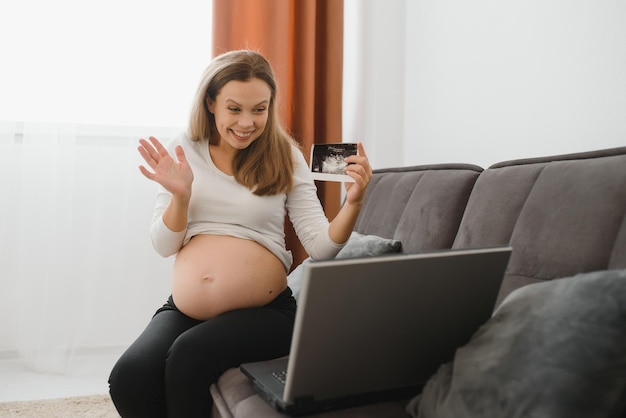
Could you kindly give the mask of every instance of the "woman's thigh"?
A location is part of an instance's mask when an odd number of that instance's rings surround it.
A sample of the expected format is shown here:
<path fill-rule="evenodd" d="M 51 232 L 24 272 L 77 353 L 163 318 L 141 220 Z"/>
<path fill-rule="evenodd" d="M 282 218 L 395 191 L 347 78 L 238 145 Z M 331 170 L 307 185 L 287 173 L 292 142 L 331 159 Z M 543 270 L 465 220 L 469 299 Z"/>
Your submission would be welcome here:
<path fill-rule="evenodd" d="M 143 332 L 121 357 L 114 367 L 109 380 L 111 397 L 123 417 L 208 416 L 212 403 L 208 389 L 223 372 L 244 362 L 263 360 L 287 355 L 289 349 L 295 315 L 295 302 L 289 289 L 265 307 L 244 309 L 227 312 L 207 321 L 198 321 L 186 316 L 176 309 L 171 300 L 168 305 L 158 311 Z"/>
<path fill-rule="evenodd" d="M 185 331 L 171 346 L 166 367 L 166 389 L 168 409 L 172 416 L 201 416 L 211 405 L 211 400 L 208 395 L 210 385 L 216 382 L 220 375 L 229 368 L 236 367 L 245 362 L 258 361 L 279 357 L 288 354 L 292 335 L 295 310 L 295 303 L 293 312 L 286 311 L 269 306 L 258 308 L 239 309 L 225 313 Z"/>

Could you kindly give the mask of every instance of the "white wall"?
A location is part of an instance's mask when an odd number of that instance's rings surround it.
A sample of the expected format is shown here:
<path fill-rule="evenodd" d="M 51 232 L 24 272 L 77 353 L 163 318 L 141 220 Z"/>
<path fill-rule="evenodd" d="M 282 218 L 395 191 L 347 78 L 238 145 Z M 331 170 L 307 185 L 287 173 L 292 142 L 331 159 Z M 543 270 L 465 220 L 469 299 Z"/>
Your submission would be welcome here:
<path fill-rule="evenodd" d="M 460 0 L 420 1 L 346 0 L 347 15 L 355 7 L 365 17 L 367 48 L 362 49 L 369 72 L 378 71 L 371 96 L 361 90 L 360 110 L 348 99 L 344 113 L 346 118 L 356 117 L 346 128 L 344 141 L 363 138 L 375 167 L 446 162 L 469 162 L 485 167 L 502 160 L 582 151 L 626 145 L 626 1 L 568 0 L 503 2 L 484 0 L 469 2 Z M 404 93 L 389 99 L 378 93 L 385 86 Z M 354 77 L 358 68 L 347 65 L 346 77 Z M 346 33 L 346 47 L 359 49 Z M 397 134 L 403 137 L 402 146 L 395 146 Z M 403 79 L 399 82 L 398 65 L 404 69 Z M 402 115 L 402 129 L 398 129 L 398 114 Z M 362 126 L 362 131 L 351 130 L 353 126 Z M 391 148 L 379 151 L 386 142 Z"/>
<path fill-rule="evenodd" d="M 378 163 L 378 167 L 385 167 L 402 164 L 397 159 L 396 152 L 403 150 L 404 134 L 404 117 L 403 108 L 405 68 L 405 30 L 404 26 L 405 12 L 404 1 L 393 2 L 379 1 L 345 0 L 344 27 L 344 49 L 343 142 L 363 141 L 371 164 Z"/>

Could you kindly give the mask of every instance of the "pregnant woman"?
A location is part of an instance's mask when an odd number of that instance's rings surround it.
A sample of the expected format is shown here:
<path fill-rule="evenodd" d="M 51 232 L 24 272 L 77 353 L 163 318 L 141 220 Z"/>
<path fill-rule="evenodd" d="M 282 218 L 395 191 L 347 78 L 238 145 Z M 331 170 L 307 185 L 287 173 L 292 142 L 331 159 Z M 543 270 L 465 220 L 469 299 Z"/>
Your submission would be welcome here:
<path fill-rule="evenodd" d="M 170 298 L 156 312 L 147 327 L 115 364 L 109 380 L 111 397 L 121 417 L 209 417 L 212 406 L 209 388 L 224 371 L 245 362 L 266 360 L 288 354 L 297 304 L 287 285 L 287 275 L 292 263 L 291 253 L 285 248 L 284 221 L 288 213 L 301 244 L 313 259 L 333 258 L 350 236 L 371 177 L 371 168 L 361 143 L 358 156 L 346 157 L 346 173 L 356 181 L 346 186 L 346 199 L 337 216 L 330 223 L 325 216 L 302 152 L 280 124 L 276 106 L 276 84 L 270 64 L 262 55 L 252 51 L 231 51 L 215 58 L 203 74 L 191 114 L 188 131 L 164 145 L 155 138 L 140 139 L 139 152 L 147 164 L 139 169 L 145 177 L 160 184 L 151 229 L 152 243 L 158 253 L 165 257 L 175 255 Z"/>

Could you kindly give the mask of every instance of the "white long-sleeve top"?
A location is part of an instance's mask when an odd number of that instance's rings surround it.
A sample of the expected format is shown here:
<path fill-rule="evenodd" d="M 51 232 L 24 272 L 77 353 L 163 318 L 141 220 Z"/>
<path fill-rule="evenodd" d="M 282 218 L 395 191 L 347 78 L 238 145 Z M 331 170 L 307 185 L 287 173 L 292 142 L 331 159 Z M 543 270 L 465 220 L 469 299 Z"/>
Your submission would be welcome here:
<path fill-rule="evenodd" d="M 332 241 L 328 232 L 329 224 L 316 193 L 316 187 L 302 153 L 294 146 L 291 150 L 295 165 L 293 187 L 290 193 L 267 196 L 256 196 L 247 188 L 217 168 L 210 157 L 208 141 L 204 140 L 193 142 L 186 134 L 182 134 L 165 145 L 171 155 L 175 156 L 175 146 L 181 145 L 194 175 L 186 229 L 179 232 L 172 231 L 163 223 L 162 215 L 171 198 L 171 193 L 159 185 L 157 199 L 151 226 L 151 237 L 154 248 L 161 255 L 165 257 L 175 254 L 194 236 L 200 234 L 226 235 L 253 240 L 264 246 L 279 258 L 284 265 L 286 272 L 290 269 L 293 259 L 291 252 L 285 248 L 284 220 L 287 213 L 304 248 L 312 259 L 333 258 L 343 246 Z"/>

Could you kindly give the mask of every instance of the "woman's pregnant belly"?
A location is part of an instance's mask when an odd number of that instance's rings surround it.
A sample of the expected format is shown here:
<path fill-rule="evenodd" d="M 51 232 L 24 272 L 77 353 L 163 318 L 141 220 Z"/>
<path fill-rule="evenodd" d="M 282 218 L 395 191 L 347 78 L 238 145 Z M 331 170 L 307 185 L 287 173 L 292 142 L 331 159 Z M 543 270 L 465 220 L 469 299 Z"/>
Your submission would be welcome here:
<path fill-rule="evenodd" d="M 192 318 L 205 320 L 234 309 L 263 306 L 271 301 L 287 287 L 286 271 L 280 260 L 266 248 L 251 240 L 219 235 L 196 235 L 178 253 L 174 264 L 172 284 L 172 297 L 179 310 Z"/>

